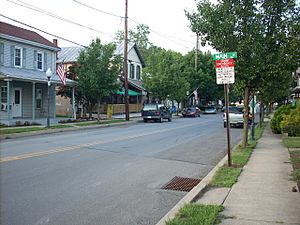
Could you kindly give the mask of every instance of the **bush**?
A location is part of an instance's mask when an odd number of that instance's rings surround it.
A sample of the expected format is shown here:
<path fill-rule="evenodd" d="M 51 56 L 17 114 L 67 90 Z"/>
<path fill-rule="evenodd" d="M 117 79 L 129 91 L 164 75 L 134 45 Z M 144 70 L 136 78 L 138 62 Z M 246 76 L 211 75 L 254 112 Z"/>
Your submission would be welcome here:
<path fill-rule="evenodd" d="M 271 121 L 270 125 L 273 132 L 273 133 L 280 134 L 282 130 L 281 127 L 281 123 L 284 118 L 284 116 L 288 115 L 292 110 L 296 108 L 291 105 L 283 105 L 278 108 L 274 114 L 274 116 L 271 120 Z"/>
<path fill-rule="evenodd" d="M 23 125 L 26 126 L 30 126 L 32 124 L 28 121 L 25 121 Z"/>
<path fill-rule="evenodd" d="M 24 124 L 20 121 L 16 121 L 15 124 L 17 126 L 22 126 Z"/>
<path fill-rule="evenodd" d="M 300 106 L 299 106 L 295 109 L 291 110 L 289 114 L 285 116 L 283 116 L 283 119 L 280 124 L 283 133 L 288 133 L 288 136 L 300 136 Z"/>

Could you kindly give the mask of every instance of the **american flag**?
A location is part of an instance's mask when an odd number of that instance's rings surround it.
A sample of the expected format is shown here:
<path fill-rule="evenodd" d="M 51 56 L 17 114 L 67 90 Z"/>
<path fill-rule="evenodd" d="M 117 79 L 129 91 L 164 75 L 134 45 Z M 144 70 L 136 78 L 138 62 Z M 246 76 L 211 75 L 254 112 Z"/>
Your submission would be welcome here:
<path fill-rule="evenodd" d="M 66 85 L 66 75 L 64 70 L 64 66 L 63 61 L 62 64 L 61 62 L 57 68 L 56 72 L 60 79 L 63 85 Z"/>

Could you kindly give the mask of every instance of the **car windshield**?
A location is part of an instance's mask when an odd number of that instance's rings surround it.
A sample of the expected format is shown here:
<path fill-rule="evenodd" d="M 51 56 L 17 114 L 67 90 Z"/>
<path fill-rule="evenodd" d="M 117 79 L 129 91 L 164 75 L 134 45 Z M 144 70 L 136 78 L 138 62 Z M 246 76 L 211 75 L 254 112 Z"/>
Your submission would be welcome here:
<path fill-rule="evenodd" d="M 243 112 L 243 108 L 239 107 L 229 107 L 229 113 L 242 114 Z"/>
<path fill-rule="evenodd" d="M 194 112 L 197 110 L 194 108 L 188 108 L 187 111 Z"/>
<path fill-rule="evenodd" d="M 215 110 L 215 107 L 207 107 L 206 110 Z"/>
<path fill-rule="evenodd" d="M 157 110 L 157 105 L 155 104 L 151 104 L 147 105 L 144 105 L 143 110 Z"/>

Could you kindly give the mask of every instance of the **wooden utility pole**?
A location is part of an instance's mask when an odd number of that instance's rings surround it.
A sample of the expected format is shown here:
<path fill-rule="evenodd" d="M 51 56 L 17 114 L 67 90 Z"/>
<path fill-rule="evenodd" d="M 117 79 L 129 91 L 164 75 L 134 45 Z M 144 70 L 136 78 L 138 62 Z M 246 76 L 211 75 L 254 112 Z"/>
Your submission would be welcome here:
<path fill-rule="evenodd" d="M 128 0 L 125 0 L 125 22 L 124 41 L 124 62 L 123 71 L 124 77 L 125 95 L 125 117 L 128 122 L 129 120 L 129 105 L 128 86 L 128 62 L 127 64 L 128 58 Z"/>
<path fill-rule="evenodd" d="M 199 35 L 200 34 L 196 33 L 196 42 L 195 57 L 195 72 L 197 72 L 197 65 L 198 57 L 199 43 Z"/>

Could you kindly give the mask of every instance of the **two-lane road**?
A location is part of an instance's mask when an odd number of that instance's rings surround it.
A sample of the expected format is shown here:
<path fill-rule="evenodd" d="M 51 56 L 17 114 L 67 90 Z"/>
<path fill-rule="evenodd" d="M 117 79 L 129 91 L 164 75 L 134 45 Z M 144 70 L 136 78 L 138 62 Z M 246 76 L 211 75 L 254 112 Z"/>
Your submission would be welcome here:
<path fill-rule="evenodd" d="M 226 135 L 221 114 L 215 115 L 204 115 L 199 118 L 185 118 L 175 119 L 171 122 L 157 123 L 139 123 L 130 125 L 54 134 L 2 141 L 1 146 L 1 187 L 0 191 L 1 217 L 1 224 L 18 225 L 40 225 L 44 224 L 63 225 L 99 225 L 127 225 L 144 224 L 153 225 L 173 207 L 187 192 L 161 190 L 162 186 L 175 176 L 198 178 L 203 178 L 218 162 L 226 153 Z M 232 129 L 232 144 L 236 143 L 241 139 L 242 129 Z"/>

